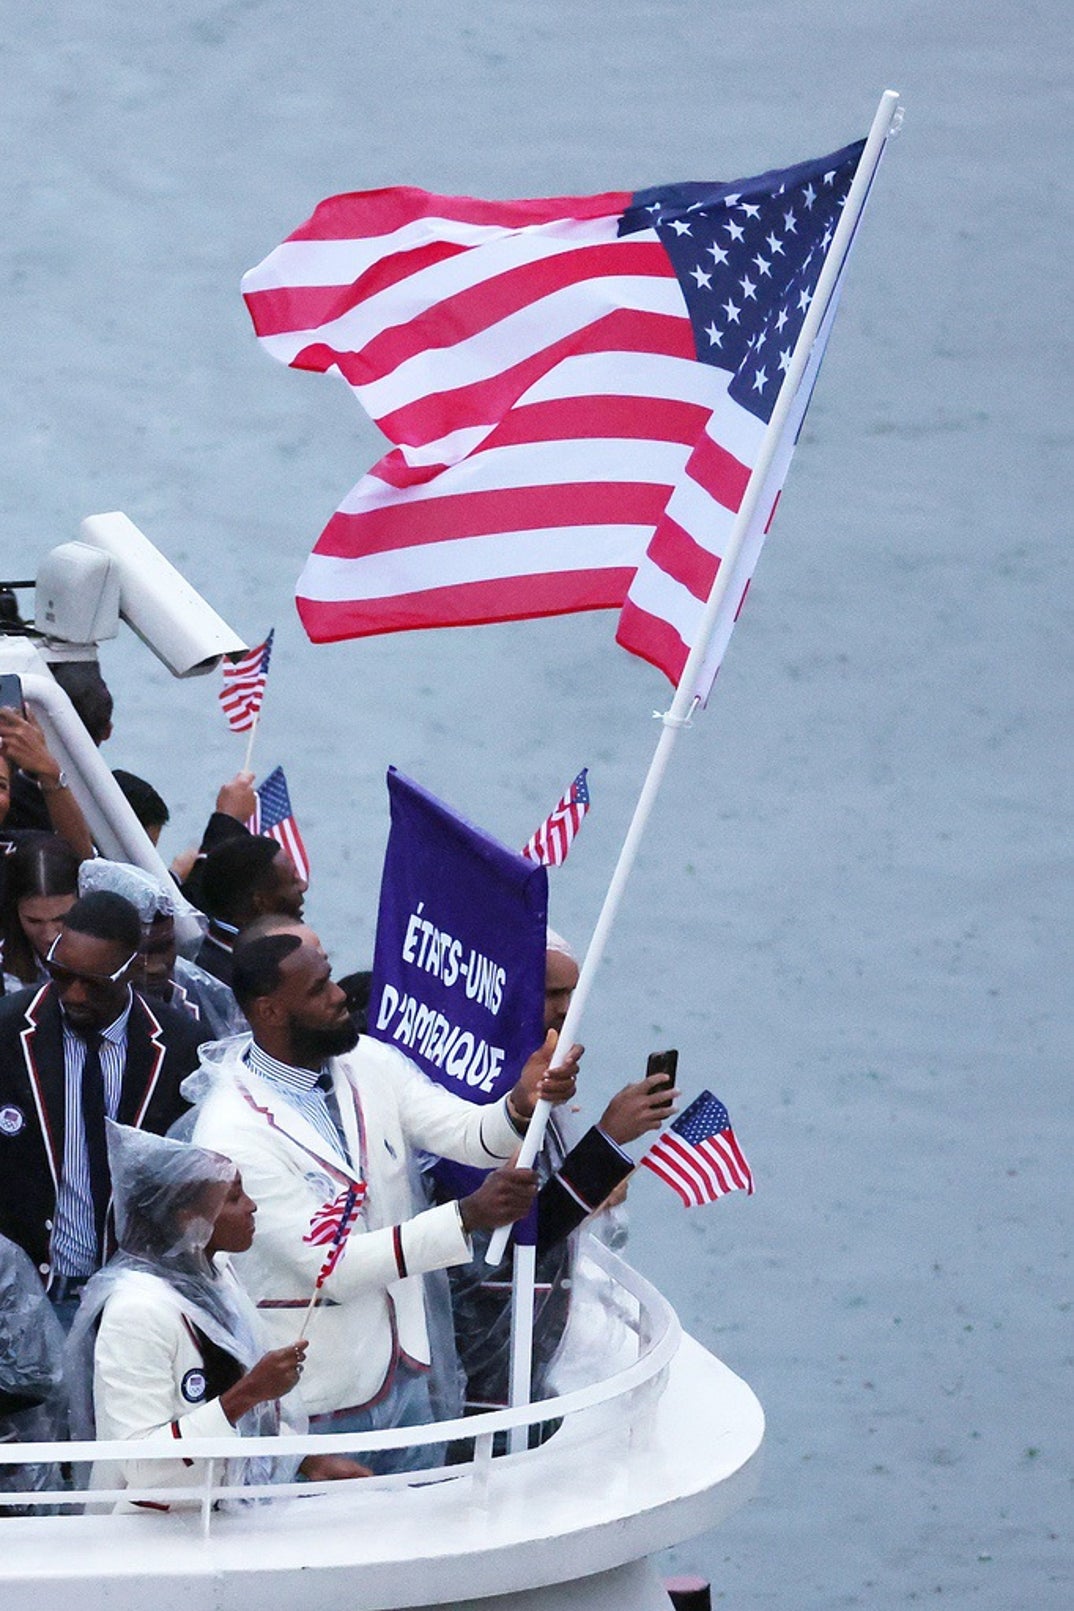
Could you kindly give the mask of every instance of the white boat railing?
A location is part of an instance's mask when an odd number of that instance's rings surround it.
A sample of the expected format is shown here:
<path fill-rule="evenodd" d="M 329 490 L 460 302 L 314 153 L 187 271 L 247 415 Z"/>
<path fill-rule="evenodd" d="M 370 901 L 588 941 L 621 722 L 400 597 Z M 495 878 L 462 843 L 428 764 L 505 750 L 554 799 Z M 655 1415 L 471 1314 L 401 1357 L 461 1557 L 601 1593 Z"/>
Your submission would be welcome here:
<path fill-rule="evenodd" d="M 588 1385 L 526 1406 L 372 1433 L 306 1434 L 253 1438 L 218 1437 L 177 1440 L 173 1437 L 115 1441 L 0 1444 L 0 1511 L 79 1511 L 89 1505 L 95 1514 L 119 1502 L 200 1508 L 203 1533 L 208 1534 L 218 1500 L 273 1501 L 346 1490 L 360 1500 L 363 1492 L 449 1481 L 469 1480 L 473 1504 L 487 1504 L 493 1467 L 533 1458 L 540 1448 L 492 1458 L 496 1433 L 560 1420 L 577 1431 L 585 1413 L 619 1400 L 632 1400 L 631 1412 L 614 1423 L 624 1443 L 642 1445 L 682 1335 L 678 1317 L 657 1289 L 603 1245 L 591 1239 L 586 1253 L 636 1306 L 636 1313 L 620 1313 L 621 1322 L 636 1336 L 637 1356 L 631 1363 Z M 228 1484 L 227 1463 L 264 1456 L 284 1456 L 296 1461 L 308 1454 L 352 1454 L 359 1443 L 363 1454 L 452 1443 L 472 1439 L 473 1457 L 456 1464 L 368 1478 L 352 1483 L 316 1481 Z M 190 1486 L 103 1488 L 97 1470 L 92 1487 L 6 1491 L 4 1473 L 11 1468 L 56 1465 L 71 1467 L 148 1461 L 205 1461 L 204 1473 Z M 600 1430 L 603 1436 L 610 1424 L 604 1418 Z"/>

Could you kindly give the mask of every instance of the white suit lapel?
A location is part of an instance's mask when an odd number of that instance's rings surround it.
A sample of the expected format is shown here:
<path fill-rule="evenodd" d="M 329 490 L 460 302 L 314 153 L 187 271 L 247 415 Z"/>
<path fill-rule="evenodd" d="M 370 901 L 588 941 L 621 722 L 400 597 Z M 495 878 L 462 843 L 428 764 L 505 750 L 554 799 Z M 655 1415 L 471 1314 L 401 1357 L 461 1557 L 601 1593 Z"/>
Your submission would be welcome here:
<path fill-rule="evenodd" d="M 313 1157 L 341 1179 L 358 1182 L 360 1176 L 347 1160 L 321 1134 L 286 1097 L 248 1068 L 243 1068 L 239 1080 L 250 1103 L 275 1130 L 284 1135 L 296 1146 Z"/>

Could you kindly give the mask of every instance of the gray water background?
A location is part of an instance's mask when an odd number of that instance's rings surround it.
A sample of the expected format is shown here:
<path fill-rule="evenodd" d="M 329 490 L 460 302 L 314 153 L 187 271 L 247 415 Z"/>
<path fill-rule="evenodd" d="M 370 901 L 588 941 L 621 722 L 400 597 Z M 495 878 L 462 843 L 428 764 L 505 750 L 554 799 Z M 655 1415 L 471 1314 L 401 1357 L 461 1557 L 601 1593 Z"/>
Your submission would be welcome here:
<path fill-rule="evenodd" d="M 180 0 L 168 8 L 121 0 L 10 7 L 0 40 L 3 341 L 0 570 L 25 574 L 89 512 L 123 508 L 252 643 L 275 622 L 278 644 L 256 760 L 285 763 L 315 871 L 308 911 L 344 968 L 369 956 L 386 822 L 383 771 L 393 762 L 510 843 L 521 843 L 582 764 L 590 766 L 595 807 L 565 869 L 551 876 L 554 923 L 585 944 L 668 700 L 660 676 L 614 647 L 611 614 L 316 648 L 305 642 L 289 600 L 301 559 L 340 498 L 382 448 L 340 381 L 289 373 L 257 350 L 238 293 L 238 279 L 331 192 L 401 182 L 492 196 L 584 192 L 690 177 L 735 177 L 833 149 L 865 131 L 882 88 L 900 89 L 908 114 L 877 185 L 805 436 L 712 706 L 679 746 L 587 1016 L 586 1110 L 592 1114 L 657 1044 L 677 1043 L 686 1090 L 709 1084 L 726 1100 L 757 1177 L 757 1193 L 688 1214 L 648 1176 L 633 1186 L 632 1257 L 674 1300 L 687 1326 L 755 1386 L 770 1423 L 762 1496 L 722 1528 L 663 1561 L 713 1578 L 716 1603 L 748 1610 L 943 1604 L 989 1611 L 1070 1605 L 1071 1419 L 1069 1001 L 1069 415 L 1068 8 L 1062 4 L 537 0 L 422 1 Z M 129 634 L 102 653 L 119 705 L 108 759 L 152 778 L 172 806 L 171 852 L 195 835 L 218 783 L 242 757 L 215 708 L 216 680 L 175 684 Z"/>

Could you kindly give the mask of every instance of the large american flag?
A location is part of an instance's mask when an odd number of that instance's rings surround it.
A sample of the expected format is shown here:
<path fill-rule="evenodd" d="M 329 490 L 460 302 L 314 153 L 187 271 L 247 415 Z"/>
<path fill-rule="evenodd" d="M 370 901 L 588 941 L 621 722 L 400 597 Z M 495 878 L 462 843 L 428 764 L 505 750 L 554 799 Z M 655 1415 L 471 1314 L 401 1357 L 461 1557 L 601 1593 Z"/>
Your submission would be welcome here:
<path fill-rule="evenodd" d="M 271 837 L 281 845 L 290 857 L 300 878 L 308 882 L 309 866 L 307 853 L 292 810 L 288 787 L 282 767 L 277 767 L 255 791 L 255 810 L 245 825 L 252 834 Z"/>
<path fill-rule="evenodd" d="M 274 357 L 296 368 L 339 372 L 395 446 L 353 489 L 322 533 L 298 583 L 298 609 L 313 640 L 608 608 L 621 610 L 617 639 L 678 680 L 862 149 L 861 141 L 822 159 L 728 184 L 688 183 L 581 198 L 499 201 L 439 196 L 404 187 L 335 196 L 244 278 L 243 289 L 259 338 Z M 757 529 L 741 554 L 706 666 L 710 683 L 748 583 L 815 376 L 816 363 L 801 387 L 802 404 L 766 489 Z"/>
<path fill-rule="evenodd" d="M 274 636 L 273 628 L 264 643 L 236 658 L 225 657 L 222 667 L 224 681 L 219 693 L 220 702 L 231 731 L 238 733 L 249 731 L 260 713 L 270 663 Z"/>
<path fill-rule="evenodd" d="M 559 866 L 563 864 L 572 843 L 590 806 L 590 797 L 587 780 L 587 769 L 583 769 L 572 782 L 551 813 L 531 836 L 522 849 L 521 855 L 538 864 L 548 866 Z"/>
<path fill-rule="evenodd" d="M 659 1137 L 640 1163 L 655 1173 L 678 1194 L 686 1206 L 701 1206 L 735 1190 L 744 1190 L 751 1195 L 754 1189 L 752 1175 L 733 1132 L 726 1107 L 708 1091 L 704 1091 Z"/>

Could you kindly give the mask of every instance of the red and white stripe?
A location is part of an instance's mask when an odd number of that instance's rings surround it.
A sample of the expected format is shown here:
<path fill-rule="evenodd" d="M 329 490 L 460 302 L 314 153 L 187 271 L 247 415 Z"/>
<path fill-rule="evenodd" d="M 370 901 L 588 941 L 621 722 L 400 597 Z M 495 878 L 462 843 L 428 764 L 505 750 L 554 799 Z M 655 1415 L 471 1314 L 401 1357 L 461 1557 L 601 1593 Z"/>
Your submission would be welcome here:
<path fill-rule="evenodd" d="M 763 436 L 763 424 L 727 397 L 728 374 L 698 360 L 684 296 L 655 230 L 616 235 L 630 194 L 493 202 L 402 188 L 334 196 L 242 281 L 257 335 L 275 358 L 296 368 L 339 372 L 395 446 L 356 486 L 327 524 L 298 582 L 298 611 L 314 641 L 622 607 L 618 641 L 677 680 Z M 706 668 L 709 685 L 743 598 L 779 488 L 775 480 L 766 494 L 764 523 L 743 552 Z"/>
<path fill-rule="evenodd" d="M 765 424 L 726 394 L 731 376 L 723 372 L 725 388 L 665 508 L 629 588 L 615 636 L 620 645 L 663 670 L 677 686 L 691 647 L 700 634 L 702 617 L 765 434 Z M 692 682 L 691 693 L 706 701 L 748 592 L 751 579 L 774 515 L 827 343 L 839 298 L 838 283 L 827 309 L 721 603 L 703 660 Z"/>
<path fill-rule="evenodd" d="M 295 818 L 292 814 L 268 828 L 261 827 L 261 808 L 259 800 L 255 805 L 255 810 L 245 825 L 252 834 L 271 838 L 282 846 L 289 857 L 300 879 L 308 884 L 309 876 L 309 857 Z"/>
<path fill-rule="evenodd" d="M 522 848 L 521 855 L 539 865 L 559 867 L 563 864 L 573 841 L 589 808 L 590 802 L 583 772 L 573 782 L 551 813 L 538 828 Z"/>
<path fill-rule="evenodd" d="M 297 368 L 339 369 L 378 424 L 398 444 L 354 489 L 328 524 L 299 582 L 299 608 L 311 638 L 321 639 L 621 606 L 635 570 L 721 389 L 719 373 L 697 363 L 687 311 L 671 265 L 654 231 L 617 238 L 618 219 L 630 195 L 492 203 L 402 189 L 333 198 L 243 282 L 257 333 L 273 355 Z"/>
<path fill-rule="evenodd" d="M 754 1191 L 752 1175 L 732 1131 L 728 1129 L 704 1140 L 695 1146 L 686 1142 L 672 1130 L 665 1132 L 640 1162 L 674 1189 L 686 1206 L 701 1206 L 735 1190 L 745 1190 L 749 1195 Z"/>
<path fill-rule="evenodd" d="M 329 1247 L 316 1280 L 315 1291 L 319 1290 L 334 1270 L 345 1250 L 350 1235 L 367 1193 L 366 1182 L 360 1181 L 343 1190 L 334 1201 L 325 1204 L 311 1217 L 309 1233 L 303 1237 L 305 1243 Z"/>
<path fill-rule="evenodd" d="M 260 712 L 267 678 L 266 650 L 270 651 L 273 633 L 266 641 L 234 661 L 225 659 L 222 664 L 224 683 L 219 692 L 219 700 L 230 729 L 237 733 L 249 731 Z"/>
<path fill-rule="evenodd" d="M 345 1227 L 361 1208 L 367 1189 L 365 1181 L 359 1181 L 352 1187 L 348 1186 L 332 1201 L 324 1205 L 311 1216 L 309 1232 L 303 1238 L 304 1242 L 315 1245 L 327 1245 L 336 1241 Z"/>

